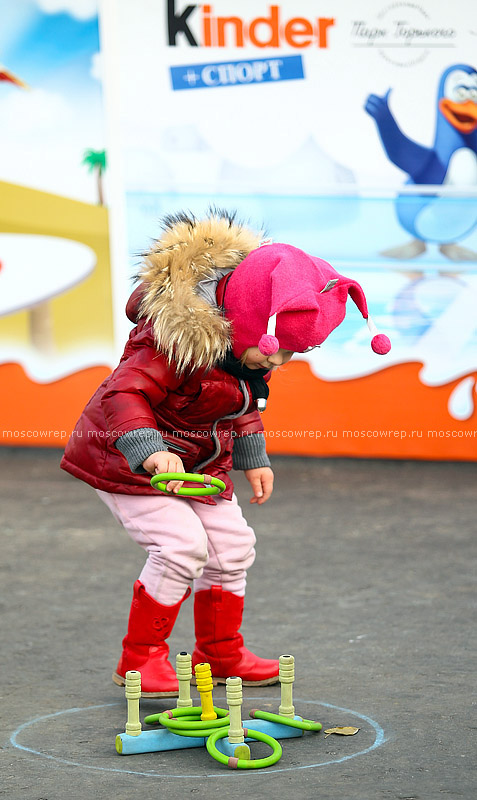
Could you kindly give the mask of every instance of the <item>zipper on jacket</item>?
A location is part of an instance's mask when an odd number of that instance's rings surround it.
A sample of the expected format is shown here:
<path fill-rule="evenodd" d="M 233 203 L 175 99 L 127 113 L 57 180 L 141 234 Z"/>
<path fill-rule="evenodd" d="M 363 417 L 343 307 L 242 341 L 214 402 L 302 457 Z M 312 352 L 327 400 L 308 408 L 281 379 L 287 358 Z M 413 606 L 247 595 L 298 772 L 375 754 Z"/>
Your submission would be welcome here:
<path fill-rule="evenodd" d="M 176 450 L 181 453 L 186 454 L 187 454 L 188 451 L 184 448 L 169 440 L 163 437 L 162 436 L 164 444 L 173 449 Z"/>
<path fill-rule="evenodd" d="M 221 451 L 220 440 L 216 433 L 218 423 L 224 420 L 237 418 L 243 415 L 247 411 L 250 401 L 250 396 L 245 381 L 239 378 L 239 384 L 245 399 L 244 405 L 239 412 L 220 418 L 213 423 L 211 431 L 211 437 L 215 444 L 216 448 L 214 454 L 206 460 L 193 468 L 198 471 L 202 469 L 217 458 Z"/>

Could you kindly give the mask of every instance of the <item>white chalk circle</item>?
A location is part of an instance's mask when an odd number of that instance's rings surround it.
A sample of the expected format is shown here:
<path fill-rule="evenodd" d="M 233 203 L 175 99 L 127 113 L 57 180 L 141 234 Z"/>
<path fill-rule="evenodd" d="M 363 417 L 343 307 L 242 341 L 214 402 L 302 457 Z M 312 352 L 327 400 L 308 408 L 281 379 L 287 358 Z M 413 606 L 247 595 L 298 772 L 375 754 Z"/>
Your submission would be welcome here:
<path fill-rule="evenodd" d="M 72 288 L 89 276 L 96 265 L 97 259 L 95 252 L 87 245 L 68 239 L 50 236 L 23 234 L 2 234 L 0 236 L 0 316 L 14 313 L 29 308 L 54 297 Z"/>
<path fill-rule="evenodd" d="M 248 776 L 317 768 L 341 763 L 373 751 L 385 742 L 385 736 L 382 727 L 368 716 L 352 710 L 317 701 L 294 698 L 298 711 L 306 715 L 302 706 L 310 705 L 337 712 L 339 717 L 338 723 L 333 712 L 333 724 L 350 725 L 353 721 L 350 716 L 362 722 L 357 737 L 369 731 L 363 729 L 362 723 L 371 728 L 372 742 L 359 751 L 347 754 L 342 752 L 349 746 L 349 737 L 335 737 L 345 741 L 340 746 L 342 751 L 330 759 L 328 752 L 321 761 L 297 765 L 296 761 L 303 749 L 302 743 L 316 739 L 317 745 L 323 741 L 322 733 L 314 734 L 298 739 L 284 740 L 284 760 L 295 743 L 298 747 L 293 750 L 293 765 L 240 773 L 243 780 Z M 179 779 L 222 778 L 236 776 L 235 771 L 224 770 L 217 766 L 216 771 L 208 773 L 203 772 L 174 774 L 152 770 L 146 772 L 129 768 L 101 766 L 61 757 L 57 753 L 60 745 L 65 745 L 64 733 L 59 735 L 61 741 L 54 742 L 51 748 L 55 754 L 20 744 L 19 739 L 26 731 L 48 721 L 49 726 L 54 726 L 54 721 L 63 716 L 70 715 L 88 715 L 90 719 L 93 712 L 119 706 L 125 709 L 123 701 L 80 708 L 71 708 L 28 721 L 19 726 L 10 739 L 11 745 L 21 750 L 62 764 L 104 772 L 121 773 L 153 778 L 175 778 Z M 115 735 L 111 733 L 111 756 L 131 764 L 137 756 L 117 756 L 115 749 Z M 279 703 L 281 698 L 255 697 L 253 701 L 256 708 L 257 701 Z M 99 742 L 94 748 L 94 759 L 98 759 Z M 147 753 L 147 757 L 153 765 L 155 753 Z M 208 763 L 209 757 L 204 747 L 204 766 Z M 70 747 L 76 747 L 76 741 L 71 730 L 72 736 Z M 171 752 L 181 753 L 186 765 L 185 750 Z M 156 754 L 165 757 L 170 756 L 170 751 Z M 103 728 L 106 714 L 101 713 Z M 226 702 L 220 698 L 215 698 L 219 704 Z"/>

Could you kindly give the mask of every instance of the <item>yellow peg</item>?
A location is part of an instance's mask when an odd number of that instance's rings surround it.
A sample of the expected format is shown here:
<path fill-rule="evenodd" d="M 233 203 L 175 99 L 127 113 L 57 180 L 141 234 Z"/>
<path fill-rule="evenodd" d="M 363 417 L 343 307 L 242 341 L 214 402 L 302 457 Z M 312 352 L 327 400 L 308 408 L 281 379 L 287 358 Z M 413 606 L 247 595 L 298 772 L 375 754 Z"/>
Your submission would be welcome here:
<path fill-rule="evenodd" d="M 217 715 L 213 708 L 213 700 L 212 696 L 213 684 L 210 664 L 206 663 L 200 663 L 195 666 L 196 687 L 200 694 L 202 711 L 201 716 L 201 720 L 208 721 L 217 719 Z"/>

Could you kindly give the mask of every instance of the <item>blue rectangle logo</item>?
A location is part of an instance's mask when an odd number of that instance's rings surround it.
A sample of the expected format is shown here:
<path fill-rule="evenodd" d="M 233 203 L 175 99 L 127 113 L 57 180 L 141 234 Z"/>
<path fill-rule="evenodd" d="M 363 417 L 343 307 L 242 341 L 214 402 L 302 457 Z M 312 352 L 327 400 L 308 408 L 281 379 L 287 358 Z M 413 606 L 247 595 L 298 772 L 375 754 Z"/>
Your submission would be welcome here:
<path fill-rule="evenodd" d="M 228 86 L 237 86 L 291 80 L 304 79 L 303 61 L 301 55 L 295 55 L 269 58 L 187 65 L 170 68 L 173 91 L 189 89 L 214 88 Z"/>

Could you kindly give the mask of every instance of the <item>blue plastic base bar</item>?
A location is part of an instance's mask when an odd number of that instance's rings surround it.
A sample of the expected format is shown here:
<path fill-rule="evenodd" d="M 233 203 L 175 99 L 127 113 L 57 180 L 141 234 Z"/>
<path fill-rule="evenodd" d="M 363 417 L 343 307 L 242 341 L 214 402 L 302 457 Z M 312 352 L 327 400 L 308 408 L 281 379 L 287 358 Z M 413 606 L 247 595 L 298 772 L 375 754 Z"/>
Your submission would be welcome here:
<path fill-rule="evenodd" d="M 193 737 L 179 736 L 164 728 L 143 731 L 137 736 L 131 736 L 125 733 L 118 734 L 116 738 L 116 749 L 119 755 L 130 755 L 205 746 L 205 737 Z M 244 727 L 260 731 L 269 735 L 276 739 L 295 738 L 303 735 L 303 730 L 259 719 L 244 720 Z M 237 745 L 229 745 L 227 738 L 217 741 L 217 748 L 226 755 L 232 755 Z M 246 739 L 250 743 L 253 739 Z M 302 717 L 295 717 L 296 720 Z"/>
<path fill-rule="evenodd" d="M 116 749 L 119 755 L 131 755 L 152 752 L 156 752 L 205 746 L 205 737 L 187 737 L 177 735 L 164 728 L 156 730 L 150 730 L 142 731 L 138 736 L 134 736 L 124 733 L 118 734 L 116 738 Z"/>

